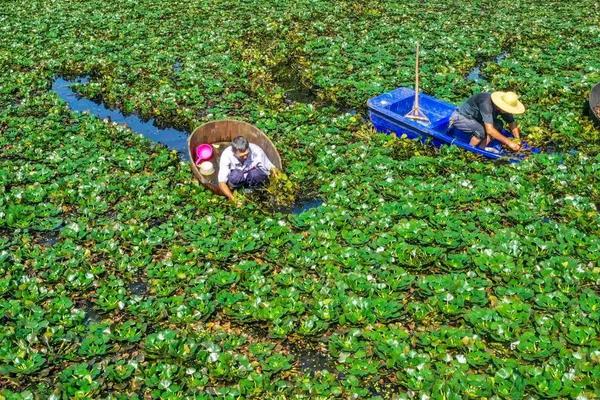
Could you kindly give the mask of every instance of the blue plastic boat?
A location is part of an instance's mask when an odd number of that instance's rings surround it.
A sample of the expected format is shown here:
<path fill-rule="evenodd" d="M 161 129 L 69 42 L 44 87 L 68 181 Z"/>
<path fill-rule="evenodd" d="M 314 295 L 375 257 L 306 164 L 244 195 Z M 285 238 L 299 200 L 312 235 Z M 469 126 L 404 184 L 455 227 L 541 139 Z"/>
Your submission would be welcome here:
<path fill-rule="evenodd" d="M 369 116 L 377 131 L 388 133 L 394 133 L 398 136 L 406 135 L 409 139 L 416 139 L 430 143 L 437 147 L 444 145 L 456 145 L 463 149 L 480 155 L 490 159 L 508 159 L 512 161 L 518 161 L 523 159 L 527 152 L 539 153 L 539 149 L 530 148 L 526 143 L 522 143 L 522 147 L 525 152 L 515 153 L 504 148 L 498 140 L 494 140 L 488 145 L 496 151 L 489 151 L 469 145 L 471 135 L 452 127 L 449 130 L 449 121 L 451 115 L 457 106 L 424 94 L 419 95 L 420 109 L 430 119 L 430 124 L 424 124 L 404 116 L 413 108 L 415 92 L 411 89 L 402 87 L 373 98 L 368 101 Z M 508 131 L 502 130 L 505 136 L 513 137 Z"/>

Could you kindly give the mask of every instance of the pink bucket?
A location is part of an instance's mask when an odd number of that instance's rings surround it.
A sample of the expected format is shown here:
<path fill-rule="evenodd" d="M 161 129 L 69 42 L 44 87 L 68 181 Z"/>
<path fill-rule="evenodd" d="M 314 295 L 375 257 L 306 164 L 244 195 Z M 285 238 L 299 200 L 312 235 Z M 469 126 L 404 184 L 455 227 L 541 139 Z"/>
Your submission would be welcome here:
<path fill-rule="evenodd" d="M 200 144 L 196 149 L 196 164 L 198 164 L 204 161 L 209 160 L 212 158 L 213 154 L 213 146 L 209 144 Z"/>

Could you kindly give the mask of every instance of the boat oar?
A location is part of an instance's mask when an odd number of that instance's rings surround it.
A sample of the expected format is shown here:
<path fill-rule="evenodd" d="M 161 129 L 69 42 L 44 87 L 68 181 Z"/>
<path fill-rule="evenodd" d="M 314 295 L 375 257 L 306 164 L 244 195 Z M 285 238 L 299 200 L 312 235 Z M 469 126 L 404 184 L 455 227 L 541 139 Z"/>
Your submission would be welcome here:
<path fill-rule="evenodd" d="M 430 124 L 429 118 L 420 110 L 419 99 L 419 44 L 417 41 L 416 50 L 415 78 L 415 96 L 413 106 L 411 111 L 405 115 L 405 117 L 411 119 L 422 122 L 426 124 Z"/>

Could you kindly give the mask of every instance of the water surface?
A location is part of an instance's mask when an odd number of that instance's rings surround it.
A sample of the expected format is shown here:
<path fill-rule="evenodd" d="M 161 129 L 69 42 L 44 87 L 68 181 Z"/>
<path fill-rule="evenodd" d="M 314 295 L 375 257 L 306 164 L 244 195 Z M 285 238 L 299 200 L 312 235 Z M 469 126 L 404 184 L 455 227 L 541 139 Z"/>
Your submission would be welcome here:
<path fill-rule="evenodd" d="M 487 82 L 486 78 L 483 75 L 481 69 L 485 64 L 490 62 L 490 60 L 483 60 L 475 65 L 469 72 L 466 78 L 474 82 Z M 498 64 L 507 58 L 509 54 L 506 50 L 495 57 L 494 56 L 493 61 Z"/>
<path fill-rule="evenodd" d="M 292 206 L 291 213 L 294 214 L 300 214 L 310 209 L 316 208 L 321 206 L 324 202 L 324 200 L 318 198 L 316 199 L 300 200 Z"/>
<path fill-rule="evenodd" d="M 159 128 L 154 118 L 147 120 L 141 118 L 135 114 L 125 115 L 120 110 L 109 108 L 100 102 L 93 101 L 85 98 L 76 93 L 71 87 L 73 84 L 84 84 L 89 83 L 90 77 L 81 77 L 70 80 L 59 77 L 53 81 L 52 90 L 63 100 L 68 104 L 71 110 L 79 112 L 86 112 L 99 118 L 125 125 L 132 130 L 153 141 L 161 144 L 172 150 L 177 151 L 181 160 L 188 160 L 187 143 L 188 133 L 172 128 Z"/>

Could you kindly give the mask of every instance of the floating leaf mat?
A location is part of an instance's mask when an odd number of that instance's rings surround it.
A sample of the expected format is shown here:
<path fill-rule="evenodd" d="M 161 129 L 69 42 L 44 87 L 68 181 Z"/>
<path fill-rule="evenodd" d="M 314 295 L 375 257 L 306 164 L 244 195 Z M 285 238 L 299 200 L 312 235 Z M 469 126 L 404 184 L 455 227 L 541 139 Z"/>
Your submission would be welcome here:
<path fill-rule="evenodd" d="M 329 399 L 596 398 L 600 390 L 600 132 L 589 116 L 585 101 L 592 86 L 600 81 L 600 52 L 597 2 L 473 1 L 382 2 L 318 1 L 33 1 L 3 2 L 0 18 L 0 399 L 213 399 Z M 122 126 L 89 115 L 73 112 L 50 90 L 54 77 L 90 76 L 89 83 L 72 87 L 82 96 L 186 132 L 206 121 L 226 117 L 251 121 L 272 138 L 285 161 L 285 171 L 290 180 L 323 204 L 296 214 L 269 211 L 253 201 L 237 209 L 196 184 L 187 166 L 176 154 Z M 529 142 L 554 149 L 515 165 L 485 162 L 454 148 L 437 149 L 373 132 L 365 119 L 366 99 L 399 86 L 411 86 L 414 70 L 414 39 L 422 43 L 421 89 L 455 104 L 478 90 L 517 90 L 529 110 L 518 119 Z M 465 77 L 478 64 L 485 80 L 471 81 Z M 290 91 L 310 94 L 297 99 Z"/>

